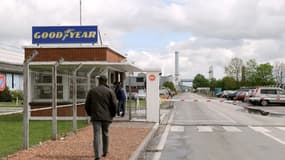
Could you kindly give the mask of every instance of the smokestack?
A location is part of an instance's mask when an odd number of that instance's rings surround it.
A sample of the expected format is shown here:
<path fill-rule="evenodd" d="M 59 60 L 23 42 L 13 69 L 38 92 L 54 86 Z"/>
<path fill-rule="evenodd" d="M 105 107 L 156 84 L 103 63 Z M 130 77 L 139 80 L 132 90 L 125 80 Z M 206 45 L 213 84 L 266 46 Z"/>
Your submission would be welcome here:
<path fill-rule="evenodd" d="M 179 52 L 177 51 L 175 51 L 175 84 L 177 87 L 179 80 Z"/>
<path fill-rule="evenodd" d="M 213 68 L 212 64 L 209 68 L 209 80 L 210 80 L 215 77 L 212 75 L 214 74 L 213 72 Z"/>

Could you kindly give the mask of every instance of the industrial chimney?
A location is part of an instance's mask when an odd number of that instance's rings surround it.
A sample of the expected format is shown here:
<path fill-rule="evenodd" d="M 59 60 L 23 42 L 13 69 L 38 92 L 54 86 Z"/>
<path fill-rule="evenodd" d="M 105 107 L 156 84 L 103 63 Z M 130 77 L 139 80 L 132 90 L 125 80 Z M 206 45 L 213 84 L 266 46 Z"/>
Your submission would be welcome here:
<path fill-rule="evenodd" d="M 179 52 L 177 51 L 175 51 L 175 85 L 178 86 L 179 80 Z"/>

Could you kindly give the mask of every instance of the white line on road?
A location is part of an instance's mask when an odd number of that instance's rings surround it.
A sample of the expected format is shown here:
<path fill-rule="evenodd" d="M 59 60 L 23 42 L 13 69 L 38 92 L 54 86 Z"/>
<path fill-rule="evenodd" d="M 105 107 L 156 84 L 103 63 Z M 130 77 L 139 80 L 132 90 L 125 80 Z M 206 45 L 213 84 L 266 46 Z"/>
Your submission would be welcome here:
<path fill-rule="evenodd" d="M 236 127 L 230 126 L 223 126 L 224 129 L 229 132 L 241 132 L 241 130 Z"/>
<path fill-rule="evenodd" d="M 257 132 L 271 132 L 269 130 L 264 128 L 265 127 L 255 127 L 249 126 L 249 128 L 250 128 Z"/>
<path fill-rule="evenodd" d="M 279 138 L 272 136 L 274 135 L 269 134 L 270 131 L 262 127 L 254 127 L 250 126 L 248 127 L 256 131 L 257 132 L 261 133 L 270 138 L 284 145 L 285 145 L 285 141 L 279 139 Z"/>
<path fill-rule="evenodd" d="M 285 131 L 285 127 L 275 127 L 281 130 Z"/>
<path fill-rule="evenodd" d="M 267 136 L 280 143 L 284 145 L 285 145 L 285 141 L 283 141 L 277 138 L 272 135 L 269 135 L 271 134 L 264 132 L 260 132 L 263 134 Z"/>
<path fill-rule="evenodd" d="M 198 132 L 213 132 L 213 130 L 211 126 L 197 126 L 198 130 Z"/>
<path fill-rule="evenodd" d="M 166 113 L 163 113 L 161 117 L 160 115 L 160 122 L 163 121 L 163 120 L 166 115 Z"/>
<path fill-rule="evenodd" d="M 171 126 L 171 130 L 170 128 L 171 132 L 184 132 L 184 127 L 182 126 Z"/>
<path fill-rule="evenodd" d="M 174 113 L 176 110 L 176 106 L 174 106 L 174 107 L 169 120 L 168 119 L 168 123 L 162 135 L 159 143 L 156 148 L 157 151 L 159 151 L 159 152 L 155 152 L 154 157 L 153 155 L 153 160 L 159 160 L 161 156 L 161 152 L 163 149 L 165 145 L 167 138 L 171 125 L 170 125 L 172 122 L 174 117 Z"/>

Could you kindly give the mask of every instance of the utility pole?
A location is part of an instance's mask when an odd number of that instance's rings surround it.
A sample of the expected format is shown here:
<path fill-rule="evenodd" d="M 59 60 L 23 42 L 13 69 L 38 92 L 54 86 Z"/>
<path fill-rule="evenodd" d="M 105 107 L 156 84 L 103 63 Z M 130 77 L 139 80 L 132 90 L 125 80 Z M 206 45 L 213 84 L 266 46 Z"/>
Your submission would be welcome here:
<path fill-rule="evenodd" d="M 82 24 L 82 1 L 80 0 L 80 27 Z"/>

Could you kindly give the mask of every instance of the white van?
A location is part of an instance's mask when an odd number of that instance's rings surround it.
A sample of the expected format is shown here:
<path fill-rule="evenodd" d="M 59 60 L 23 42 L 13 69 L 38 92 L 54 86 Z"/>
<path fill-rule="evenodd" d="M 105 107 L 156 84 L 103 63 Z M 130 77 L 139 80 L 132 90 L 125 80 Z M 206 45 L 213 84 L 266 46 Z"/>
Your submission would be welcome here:
<path fill-rule="evenodd" d="M 257 87 L 252 95 L 252 97 L 248 98 L 248 101 L 251 103 L 256 105 L 257 104 L 264 106 L 267 106 L 269 103 L 282 104 L 284 103 L 285 105 L 285 90 L 281 89 L 282 88 L 270 87 Z"/>

